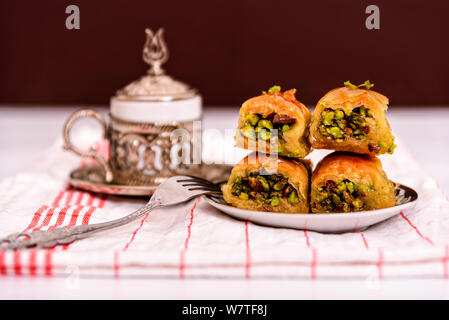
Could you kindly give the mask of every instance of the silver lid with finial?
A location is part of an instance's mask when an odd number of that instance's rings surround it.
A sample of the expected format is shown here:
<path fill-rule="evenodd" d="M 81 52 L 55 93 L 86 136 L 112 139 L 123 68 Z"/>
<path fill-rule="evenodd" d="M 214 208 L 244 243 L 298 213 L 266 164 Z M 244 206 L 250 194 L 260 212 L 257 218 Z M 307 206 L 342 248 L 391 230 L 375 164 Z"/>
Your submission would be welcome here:
<path fill-rule="evenodd" d="M 147 38 L 143 50 L 143 60 L 151 66 L 146 75 L 131 83 L 117 92 L 117 98 L 122 99 L 157 101 L 167 101 L 191 98 L 197 94 L 196 90 L 184 83 L 173 78 L 166 74 L 162 66 L 168 59 L 169 53 L 163 37 L 163 29 L 161 28 L 155 33 L 148 27 L 145 31 Z"/>
<path fill-rule="evenodd" d="M 154 33 L 150 28 L 145 29 L 146 39 L 142 55 L 143 59 L 150 67 L 147 74 L 129 84 L 123 88 L 117 91 L 116 95 L 111 99 L 111 113 L 123 119 L 134 121 L 142 120 L 147 121 L 158 119 L 157 121 L 167 121 L 176 118 L 177 120 L 196 119 L 201 116 L 201 98 L 196 90 L 184 83 L 173 78 L 166 74 L 162 66 L 168 59 L 169 54 L 168 49 L 163 37 L 163 28 L 159 29 Z M 164 106 L 169 109 L 165 110 L 160 109 Z M 165 115 L 164 110 L 170 113 Z"/>

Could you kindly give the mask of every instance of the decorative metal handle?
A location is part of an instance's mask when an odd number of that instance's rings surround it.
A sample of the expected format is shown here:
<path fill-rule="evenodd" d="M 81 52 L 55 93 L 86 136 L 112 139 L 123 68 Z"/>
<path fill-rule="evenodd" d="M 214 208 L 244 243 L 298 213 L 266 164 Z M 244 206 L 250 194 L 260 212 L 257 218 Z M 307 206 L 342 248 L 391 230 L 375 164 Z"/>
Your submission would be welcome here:
<path fill-rule="evenodd" d="M 88 109 L 84 109 L 76 112 L 71 115 L 66 121 L 64 125 L 63 134 L 64 144 L 63 149 L 69 150 L 82 157 L 93 158 L 97 160 L 97 161 L 103 169 L 104 173 L 104 177 L 106 182 L 112 182 L 113 178 L 113 174 L 109 164 L 95 149 L 92 145 L 88 151 L 83 151 L 74 146 L 74 145 L 70 139 L 70 132 L 73 126 L 76 121 L 82 118 L 92 118 L 99 122 L 102 127 L 103 131 L 103 138 L 106 139 L 107 137 L 107 125 L 105 120 L 102 115 L 97 112 L 93 110 Z"/>
<path fill-rule="evenodd" d="M 115 228 L 127 224 L 144 216 L 150 212 L 154 208 L 161 206 L 160 201 L 155 199 L 136 211 L 124 217 L 107 222 L 88 225 L 84 225 L 67 228 L 62 227 L 53 229 L 49 231 L 21 232 L 12 234 L 5 238 L 0 240 L 0 250 L 18 250 L 32 247 L 45 248 L 52 247 L 56 245 L 67 244 L 77 240 L 85 238 L 95 233 Z"/>

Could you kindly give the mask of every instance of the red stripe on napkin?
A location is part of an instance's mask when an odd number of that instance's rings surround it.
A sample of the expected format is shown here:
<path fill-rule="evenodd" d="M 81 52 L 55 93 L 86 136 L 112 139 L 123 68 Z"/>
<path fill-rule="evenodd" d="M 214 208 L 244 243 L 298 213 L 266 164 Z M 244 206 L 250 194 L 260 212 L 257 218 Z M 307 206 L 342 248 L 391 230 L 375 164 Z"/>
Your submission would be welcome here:
<path fill-rule="evenodd" d="M 50 276 L 51 276 L 53 272 L 52 271 L 53 268 L 52 263 L 52 254 L 55 249 L 55 247 L 53 247 L 48 249 L 47 249 L 45 253 L 45 258 L 44 267 L 45 275 Z"/>
<path fill-rule="evenodd" d="M 72 213 L 71 218 L 69 224 L 64 228 L 69 228 L 75 225 L 78 218 L 80 211 L 85 207 L 81 206 L 78 206 Z"/>
<path fill-rule="evenodd" d="M 382 248 L 379 248 L 378 253 L 378 260 L 377 264 L 378 272 L 378 278 L 381 279 L 383 278 L 383 267 L 384 259 L 383 252 Z"/>
<path fill-rule="evenodd" d="M 316 272 L 317 264 L 317 249 L 314 247 L 312 247 L 312 253 L 311 270 L 311 279 L 314 280 L 315 280 L 317 276 Z"/>
<path fill-rule="evenodd" d="M 6 275 L 7 273 L 5 262 L 4 260 L 5 260 L 4 256 L 6 251 L 0 251 L 0 275 Z"/>
<path fill-rule="evenodd" d="M 426 241 L 431 245 L 434 246 L 434 245 L 433 241 L 429 238 L 424 236 L 423 235 L 413 223 L 406 217 L 402 211 L 401 210 L 400 214 L 403 219 L 413 228 L 420 237 Z"/>
<path fill-rule="evenodd" d="M 48 211 L 44 219 L 43 223 L 39 226 L 33 229 L 33 231 L 38 231 L 42 228 L 48 225 L 51 219 L 55 209 L 54 207 L 51 207 Z"/>
<path fill-rule="evenodd" d="M 310 247 L 310 242 L 308 234 L 306 230 L 302 231 L 304 232 L 304 234 L 306 241 L 307 247 L 311 248 Z"/>
<path fill-rule="evenodd" d="M 117 279 L 119 276 L 119 269 L 120 265 L 119 260 L 119 253 L 120 255 L 119 251 L 115 251 L 114 254 L 114 275 Z"/>
<path fill-rule="evenodd" d="M 59 206 L 59 203 L 63 196 L 64 196 L 65 192 L 66 191 L 60 191 L 56 198 L 55 199 L 52 204 L 53 207 L 55 207 Z"/>
<path fill-rule="evenodd" d="M 184 278 L 185 260 L 185 256 L 188 249 L 188 245 L 190 240 L 191 234 L 191 229 L 193 222 L 195 209 L 201 198 L 199 197 L 198 197 L 190 211 L 190 221 L 188 226 L 187 227 L 187 235 L 184 243 L 184 247 L 181 251 L 180 253 L 180 257 L 179 274 L 180 278 Z"/>
<path fill-rule="evenodd" d="M 142 227 L 144 222 L 148 215 L 147 213 L 141 221 L 140 225 L 136 228 L 132 234 L 132 236 L 130 240 L 126 243 L 122 250 L 122 251 L 126 251 L 134 240 L 136 235 L 138 232 Z"/>
<path fill-rule="evenodd" d="M 105 202 L 107 198 L 107 196 L 106 195 L 102 195 L 101 194 L 99 203 L 98 207 L 101 208 L 103 208 L 105 204 Z"/>
<path fill-rule="evenodd" d="M 446 245 L 445 248 L 445 255 L 443 259 L 442 258 L 443 268 L 443 275 L 445 279 L 448 279 L 449 277 L 448 263 L 449 257 L 449 245 Z"/>
<path fill-rule="evenodd" d="M 22 275 L 22 271 L 20 255 L 21 252 L 17 250 L 13 252 L 13 267 L 15 275 L 19 276 Z"/>
<path fill-rule="evenodd" d="M 317 248 L 311 246 L 310 239 L 307 230 L 303 230 L 306 242 L 307 247 L 311 249 L 312 251 L 312 258 L 310 266 L 311 268 L 311 279 L 316 279 L 317 258 Z"/>
<path fill-rule="evenodd" d="M 87 203 L 88 206 L 92 206 L 93 204 L 93 200 L 94 202 L 95 196 L 91 193 L 90 192 L 89 197 Z"/>
<path fill-rule="evenodd" d="M 90 207 L 86 213 L 85 213 L 82 221 L 82 225 L 85 225 L 89 224 L 90 219 L 92 215 L 96 209 L 96 207 Z"/>
<path fill-rule="evenodd" d="M 49 227 L 48 230 L 51 230 L 59 226 L 64 222 L 66 215 L 67 211 L 69 208 L 70 207 L 65 207 L 61 209 L 58 215 L 58 217 L 56 223 L 52 226 Z"/>
<path fill-rule="evenodd" d="M 65 203 L 65 205 L 70 205 L 70 203 L 72 200 L 74 193 L 74 191 L 73 190 L 69 190 L 68 193 Z"/>
<path fill-rule="evenodd" d="M 43 212 L 44 211 L 49 207 L 45 205 L 43 205 L 35 212 L 31 221 L 27 228 L 23 231 L 25 232 L 28 231 L 33 228 L 37 225 L 41 216 Z"/>
<path fill-rule="evenodd" d="M 250 272 L 251 270 L 251 258 L 250 243 L 249 236 L 248 221 L 245 221 L 245 239 L 246 255 L 245 272 L 245 276 L 246 278 L 250 278 L 251 276 Z"/>
<path fill-rule="evenodd" d="M 80 205 L 81 202 L 85 193 L 83 192 L 79 192 L 78 196 L 75 202 L 75 205 Z"/>
<path fill-rule="evenodd" d="M 35 276 L 37 272 L 37 268 L 36 259 L 37 251 L 34 249 L 33 248 L 30 252 L 29 259 L 29 272 L 31 276 Z"/>
<path fill-rule="evenodd" d="M 364 245 L 366 249 L 369 249 L 369 246 L 365 236 L 363 232 L 358 233 L 361 235 Z"/>

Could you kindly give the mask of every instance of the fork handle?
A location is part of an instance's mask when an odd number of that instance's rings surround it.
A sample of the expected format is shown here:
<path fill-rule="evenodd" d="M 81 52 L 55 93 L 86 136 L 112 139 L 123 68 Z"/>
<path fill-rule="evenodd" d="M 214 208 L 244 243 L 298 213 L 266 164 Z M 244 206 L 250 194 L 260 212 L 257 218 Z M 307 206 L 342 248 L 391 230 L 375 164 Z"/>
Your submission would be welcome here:
<path fill-rule="evenodd" d="M 132 213 L 124 217 L 109 221 L 106 222 L 87 225 L 76 226 L 68 229 L 66 228 L 56 228 L 52 230 L 45 232 L 51 236 L 51 233 L 55 232 L 55 237 L 60 229 L 64 229 L 69 231 L 69 233 L 63 237 L 75 237 L 74 241 L 75 240 L 84 238 L 89 236 L 94 233 L 103 231 L 119 227 L 125 225 L 129 223 L 145 216 L 152 210 L 159 205 L 152 203 L 147 203 L 146 205 Z"/>
<path fill-rule="evenodd" d="M 155 208 L 162 206 L 159 201 L 150 201 L 146 205 L 132 213 L 124 217 L 109 221 L 90 225 L 82 225 L 69 228 L 61 227 L 53 229 L 49 231 L 37 231 L 29 233 L 20 233 L 11 235 L 3 240 L 3 243 L 7 238 L 11 237 L 11 239 L 7 241 L 5 249 L 23 249 L 31 247 L 47 248 L 57 245 L 67 244 L 90 236 L 95 233 L 111 229 L 122 226 L 143 217 Z"/>

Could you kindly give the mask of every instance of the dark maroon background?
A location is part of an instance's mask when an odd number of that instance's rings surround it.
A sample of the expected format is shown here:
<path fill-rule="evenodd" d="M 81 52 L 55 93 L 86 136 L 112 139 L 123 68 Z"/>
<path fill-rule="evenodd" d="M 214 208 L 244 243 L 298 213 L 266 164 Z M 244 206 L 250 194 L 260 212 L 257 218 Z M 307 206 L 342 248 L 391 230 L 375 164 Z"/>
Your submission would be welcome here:
<path fill-rule="evenodd" d="M 166 67 L 170 74 L 198 88 L 203 95 L 206 105 L 236 105 L 274 84 L 279 84 L 284 88 L 297 87 L 299 99 L 308 104 L 314 104 L 324 93 L 348 80 L 359 84 L 368 78 L 375 83 L 375 89 L 389 97 L 392 105 L 449 105 L 449 21 L 449 0 L 434 1 L 393 0 L 385 1 L 329 0 L 291 1 L 231 0 L 221 1 L 203 0 L 199 1 L 97 0 L 48 0 L 22 1 L 0 0 L 0 103 L 61 104 L 108 104 L 109 98 L 115 91 L 144 73 L 147 68 L 140 57 L 145 38 L 144 27 L 163 27 L 171 55 Z M 65 26 L 65 8 L 70 4 L 78 4 L 81 14 L 81 30 L 67 30 Z M 381 30 L 366 30 L 365 25 L 365 7 L 373 3 L 380 7 Z"/>

